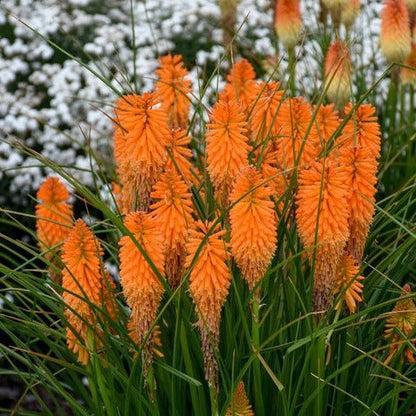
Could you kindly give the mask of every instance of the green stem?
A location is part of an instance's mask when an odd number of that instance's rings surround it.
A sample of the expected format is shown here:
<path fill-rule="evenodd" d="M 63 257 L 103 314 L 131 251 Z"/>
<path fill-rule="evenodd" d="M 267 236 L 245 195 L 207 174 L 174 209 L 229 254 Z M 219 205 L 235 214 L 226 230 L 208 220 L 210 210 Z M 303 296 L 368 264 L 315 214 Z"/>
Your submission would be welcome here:
<path fill-rule="evenodd" d="M 252 343 L 253 349 L 256 353 L 260 350 L 260 346 L 259 321 L 260 323 L 259 314 L 260 292 L 260 288 L 258 288 L 253 290 L 252 307 Z M 253 362 L 254 384 L 254 388 L 256 415 L 259 416 L 264 416 L 264 409 L 262 389 L 261 374 L 261 368 L 259 359 L 255 359 Z"/>
<path fill-rule="evenodd" d="M 310 370 L 310 377 L 306 379 L 306 397 L 314 395 L 314 399 L 312 401 L 306 414 L 313 416 L 320 416 L 325 414 L 324 406 L 322 380 L 324 377 L 325 361 L 326 339 L 326 335 L 321 335 L 314 339 L 311 346 L 310 363 L 309 362 Z"/>
<path fill-rule="evenodd" d="M 95 376 L 95 379 L 97 383 L 101 398 L 102 398 L 105 410 L 105 414 L 111 416 L 115 416 L 114 408 L 112 404 L 114 402 L 110 396 L 105 381 L 102 371 L 102 367 L 100 359 L 96 352 L 95 353 L 94 338 L 89 330 L 87 334 L 87 339 L 88 345 L 92 345 L 92 351 L 94 351 L 91 355 L 91 369 Z M 102 412 L 102 409 L 99 402 L 97 401 L 97 405 Z M 96 390 L 96 401 L 98 399 L 98 395 Z"/>
<path fill-rule="evenodd" d="M 288 52 L 289 62 L 289 87 L 291 91 L 292 96 L 294 97 L 296 93 L 295 83 L 296 63 L 294 48 L 289 48 Z"/>
<path fill-rule="evenodd" d="M 213 386 L 211 382 L 209 388 L 210 395 L 211 409 L 211 413 L 213 416 L 217 416 L 219 415 L 218 406 L 217 392 L 214 384 Z"/>

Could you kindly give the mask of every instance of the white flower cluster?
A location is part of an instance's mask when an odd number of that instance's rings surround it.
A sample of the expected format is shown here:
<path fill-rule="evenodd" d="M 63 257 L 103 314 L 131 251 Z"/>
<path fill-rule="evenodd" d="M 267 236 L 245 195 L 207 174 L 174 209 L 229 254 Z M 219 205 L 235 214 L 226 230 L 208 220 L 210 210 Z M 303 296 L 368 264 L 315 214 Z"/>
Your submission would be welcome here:
<path fill-rule="evenodd" d="M 25 202 L 25 195 L 34 193 L 50 170 L 12 143 L 17 139 L 26 146 L 58 164 L 68 168 L 84 184 L 93 186 L 92 172 L 106 171 L 112 160 L 112 124 L 110 119 L 117 91 L 128 91 L 132 84 L 139 91 L 150 90 L 153 84 L 153 71 L 158 65 L 157 57 L 168 52 L 182 53 L 186 62 L 192 67 L 190 74 L 195 90 L 207 77 L 206 70 L 217 66 L 224 53 L 220 23 L 220 11 L 216 0 L 108 0 L 104 1 L 96 0 L 1 0 L 0 9 L 0 154 L 0 205 Z M 262 67 L 266 58 L 275 58 L 272 0 L 240 0 L 237 18 L 239 51 Z M 302 94 L 319 87 L 322 52 L 312 34 L 317 29 L 315 0 L 302 1 L 305 30 L 303 46 L 298 48 L 297 84 Z M 369 62 L 379 62 L 376 39 L 378 27 L 371 24 L 379 11 L 378 1 L 370 0 L 365 12 L 356 24 L 360 35 L 355 45 L 357 54 L 356 60 L 364 72 Z M 210 97 L 224 82 L 223 76 L 213 76 L 206 90 L 206 97 Z M 280 63 L 280 73 L 284 75 L 287 62 L 283 53 L 277 59 Z M 367 84 L 372 84 L 374 71 L 368 71 Z M 89 67 L 90 71 L 66 54 L 72 55 Z M 103 184 L 101 189 L 105 195 L 107 187 Z M 88 157 L 90 149 L 96 158 Z"/>

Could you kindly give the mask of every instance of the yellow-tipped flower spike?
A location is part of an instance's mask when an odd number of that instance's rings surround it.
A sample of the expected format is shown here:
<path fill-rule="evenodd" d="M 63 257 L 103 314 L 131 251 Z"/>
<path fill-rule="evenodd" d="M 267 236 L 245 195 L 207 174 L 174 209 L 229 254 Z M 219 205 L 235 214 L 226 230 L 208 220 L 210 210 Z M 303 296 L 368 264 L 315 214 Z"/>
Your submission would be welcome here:
<path fill-rule="evenodd" d="M 115 109 L 115 122 L 117 126 L 115 139 L 115 154 L 118 159 L 119 167 L 118 171 L 122 185 L 121 201 L 126 213 L 138 209 L 147 210 L 150 202 L 149 196 L 151 188 L 161 174 L 162 168 L 166 161 L 167 156 L 166 147 L 169 143 L 170 130 L 168 126 L 168 117 L 165 111 L 157 107 L 160 103 L 160 97 L 157 92 L 151 93 L 146 92 L 141 96 L 134 94 L 127 95 L 120 98 Z"/>
<path fill-rule="evenodd" d="M 344 252 L 336 267 L 336 271 L 334 289 L 334 295 L 341 293 L 343 293 L 343 299 L 336 305 L 336 309 L 340 308 L 342 304 L 342 300 L 344 300 L 351 314 L 354 313 L 357 307 L 357 302 L 362 302 L 362 297 L 361 297 L 363 285 L 361 282 L 365 278 L 359 274 L 359 268 L 356 264 L 354 259 L 345 252 Z"/>
<path fill-rule="evenodd" d="M 277 141 L 277 157 L 279 166 L 289 175 L 296 166 L 306 167 L 315 159 L 319 152 L 319 138 L 314 124 L 306 137 L 306 134 L 312 121 L 312 113 L 311 106 L 303 97 L 287 98 L 282 104 L 277 118 L 277 122 L 280 127 L 280 132 Z"/>
<path fill-rule="evenodd" d="M 186 255 L 186 251 L 185 246 L 189 228 L 193 221 L 192 216 L 192 196 L 187 186 L 176 171 L 170 170 L 163 174 L 158 182 L 154 186 L 150 197 L 156 202 L 151 205 L 151 214 L 163 235 L 166 260 L 165 265 L 169 282 L 172 288 L 176 288 L 180 281 L 182 270 Z"/>
<path fill-rule="evenodd" d="M 248 164 L 248 154 L 250 147 L 248 143 L 247 130 L 247 124 L 238 104 L 234 101 L 220 98 L 214 107 L 207 128 L 206 138 L 207 142 L 206 151 L 207 155 L 208 171 L 217 193 L 218 198 L 225 207 L 228 202 L 228 196 L 232 182 L 242 167 Z"/>
<path fill-rule="evenodd" d="M 256 95 L 252 100 L 254 106 L 251 112 L 249 120 L 252 141 L 256 144 L 260 144 L 270 139 L 275 140 L 280 131 L 281 128 L 277 121 L 277 115 L 282 102 L 283 92 L 280 88 L 280 83 L 276 82 L 265 82 L 259 84 L 259 90 Z"/>
<path fill-rule="evenodd" d="M 155 71 L 155 75 L 161 79 L 155 83 L 157 89 L 161 96 L 161 108 L 168 114 L 170 127 L 186 129 L 188 124 L 188 120 L 191 103 L 188 96 L 191 92 L 191 81 L 184 78 L 188 75 L 188 71 L 184 67 L 181 55 L 167 55 L 159 58 L 160 68 Z"/>
<path fill-rule="evenodd" d="M 325 87 L 326 93 L 330 101 L 334 102 L 338 105 L 343 105 L 351 97 L 352 68 L 350 54 L 347 45 L 341 40 L 337 38 L 330 46 L 327 52 L 324 65 L 325 77 Z"/>
<path fill-rule="evenodd" d="M 408 346 L 405 345 L 409 343 L 416 344 L 415 340 L 409 339 L 409 335 L 416 329 L 416 306 L 414 300 L 410 299 L 402 299 L 397 301 L 386 323 L 384 337 L 389 340 L 390 344 L 389 349 L 389 355 L 383 363 L 387 365 L 398 352 L 404 347 L 402 359 L 402 363 L 406 358 L 409 363 L 414 363 L 415 361 L 413 350 Z M 410 286 L 406 283 L 403 287 L 402 296 L 410 295 L 411 291 Z"/>
<path fill-rule="evenodd" d="M 243 278 L 248 282 L 250 290 L 254 288 L 264 275 L 271 261 L 276 248 L 276 234 L 277 220 L 274 208 L 274 204 L 270 199 L 272 191 L 266 184 L 262 184 L 263 179 L 253 166 L 247 166 L 241 172 L 235 182 L 230 198 L 230 202 L 235 204 L 230 211 L 231 233 L 231 247 L 233 256 L 242 273 Z"/>
<path fill-rule="evenodd" d="M 324 0 L 322 1 L 326 8 L 332 12 L 334 12 L 342 9 L 347 6 L 348 1 L 349 0 Z"/>
<path fill-rule="evenodd" d="M 297 206 L 296 216 L 299 235 L 304 246 L 315 267 L 314 274 L 313 307 L 314 312 L 325 310 L 331 306 L 335 276 L 336 266 L 341 256 L 349 235 L 349 229 L 348 225 L 349 211 L 347 201 L 347 173 L 344 168 L 331 160 L 327 159 L 319 162 L 313 162 L 308 169 L 300 170 L 298 181 L 299 186 L 296 200 Z"/>
<path fill-rule="evenodd" d="M 123 236 L 119 242 L 120 248 L 120 280 L 126 301 L 131 310 L 131 322 L 129 328 L 135 332 L 133 338 L 137 344 L 142 345 L 156 317 L 158 308 L 164 291 L 164 287 L 130 236 Z M 164 264 L 163 237 L 158 224 L 147 214 L 143 212 L 133 212 L 126 216 L 124 222 L 128 229 L 146 253 L 158 271 L 163 275 Z M 150 335 L 143 350 L 143 361 L 145 373 L 151 362 L 153 346 Z"/>
<path fill-rule="evenodd" d="M 78 219 L 64 244 L 62 251 L 62 260 L 65 266 L 62 272 L 63 299 L 66 306 L 65 315 L 68 322 L 67 333 L 67 343 L 70 350 L 77 354 L 79 361 L 86 365 L 90 361 L 89 350 L 98 350 L 101 344 L 96 335 L 97 330 L 88 328 L 97 324 L 96 312 L 92 309 L 91 304 L 99 307 L 103 307 L 103 288 L 106 283 L 101 273 L 102 267 L 100 257 L 103 253 L 101 245 L 83 221 Z M 89 344 L 89 340 L 93 340 L 93 345 Z"/>
<path fill-rule="evenodd" d="M 360 12 L 361 8 L 361 0 L 348 0 L 341 10 L 341 21 L 348 29 L 351 25 L 352 26 Z"/>
<path fill-rule="evenodd" d="M 237 386 L 234 392 L 232 402 L 226 411 L 225 416 L 253 416 L 255 415 L 252 409 L 245 390 L 244 382 L 240 381 Z"/>
<path fill-rule="evenodd" d="M 416 12 L 416 0 L 405 0 L 405 3 L 410 13 L 412 13 Z"/>
<path fill-rule="evenodd" d="M 204 223 L 200 220 L 195 223 L 195 229 L 191 229 L 187 246 L 188 254 L 185 267 L 190 267 L 195 257 L 197 257 L 190 275 L 190 293 L 195 304 L 198 317 L 198 324 L 201 334 L 206 378 L 211 387 L 218 387 L 218 367 L 215 356 L 215 351 L 218 347 L 221 311 L 227 297 L 231 278 L 231 273 L 227 264 L 227 247 L 222 238 L 227 231 L 219 229 L 219 223 L 203 244 L 203 240 L 212 226 L 213 222 Z M 196 255 L 202 242 L 202 248 L 197 256 Z"/>
<path fill-rule="evenodd" d="M 277 0 L 276 5 L 274 27 L 279 39 L 286 49 L 291 49 L 299 42 L 302 28 L 302 22 L 299 4 L 299 0 Z"/>
<path fill-rule="evenodd" d="M 409 24 L 409 15 L 404 0 L 384 0 L 383 2 L 384 6 L 381 13 L 380 49 L 388 62 L 403 62 L 411 52 L 411 36 Z"/>
<path fill-rule="evenodd" d="M 411 52 L 403 64 L 412 68 L 407 68 L 403 67 L 401 68 L 400 77 L 403 84 L 410 84 L 416 87 L 416 38 L 414 43 L 413 41 L 412 43 L 412 47 Z"/>
<path fill-rule="evenodd" d="M 339 27 L 339 24 L 341 20 L 342 15 L 342 11 L 346 8 L 349 0 L 322 0 L 323 6 L 330 12 L 333 24 L 336 29 Z"/>

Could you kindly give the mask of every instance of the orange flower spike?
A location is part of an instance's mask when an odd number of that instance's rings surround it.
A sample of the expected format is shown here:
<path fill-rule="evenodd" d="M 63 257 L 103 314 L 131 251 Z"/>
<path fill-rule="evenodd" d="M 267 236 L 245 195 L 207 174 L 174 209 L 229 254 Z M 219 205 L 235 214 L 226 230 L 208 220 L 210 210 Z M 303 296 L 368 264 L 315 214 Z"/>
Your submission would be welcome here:
<path fill-rule="evenodd" d="M 47 250 L 63 242 L 68 235 L 69 231 L 72 226 L 73 206 L 64 201 L 69 199 L 69 194 L 64 184 L 56 177 L 48 177 L 41 185 L 37 193 L 37 199 L 42 202 L 37 204 L 35 210 L 37 219 L 36 222 L 36 228 L 39 244 L 42 250 Z"/>
<path fill-rule="evenodd" d="M 373 157 L 378 158 L 380 154 L 381 138 L 380 140 L 381 134 L 375 107 L 370 104 L 361 104 L 352 115 L 346 124 L 341 135 L 336 142 L 338 147 L 361 147 L 367 150 Z M 344 112 L 348 114 L 353 111 L 354 105 L 350 103 L 346 105 Z"/>
<path fill-rule="evenodd" d="M 405 346 L 405 342 L 416 327 L 416 306 L 414 301 L 410 298 L 406 299 L 402 299 L 397 301 L 386 323 L 384 337 L 390 341 L 389 354 L 384 364 L 388 364 L 394 356 L 402 348 L 403 342 Z M 415 362 L 415 360 L 412 349 L 408 347 L 405 347 L 404 352 L 404 357 L 411 363 Z M 410 286 L 406 283 L 403 287 L 402 296 L 410 295 L 411 291 Z M 415 344 L 415 340 L 409 340 L 414 344 Z"/>
<path fill-rule="evenodd" d="M 280 89 L 280 83 L 276 82 L 264 82 L 259 84 L 259 96 L 253 97 L 252 101 L 254 106 L 249 119 L 252 141 L 256 144 L 264 143 L 268 138 L 275 139 L 281 128 L 277 120 L 277 115 L 281 105 L 283 94 L 284 92 Z"/>
<path fill-rule="evenodd" d="M 339 105 L 343 105 L 348 100 L 351 95 L 351 89 L 352 67 L 350 55 L 347 45 L 342 40 L 338 39 L 333 42 L 328 49 L 324 64 L 325 80 L 325 85 L 326 93 L 329 99 Z"/>
<path fill-rule="evenodd" d="M 339 117 L 339 112 L 334 108 L 334 104 L 329 104 L 327 105 L 321 105 L 316 113 L 315 122 L 317 132 L 319 139 L 320 144 L 322 149 L 332 138 L 341 121 Z"/>
<path fill-rule="evenodd" d="M 311 259 L 315 253 L 315 260 L 313 300 L 313 308 L 315 312 L 325 310 L 331 306 L 336 267 L 341 256 L 349 235 L 348 221 L 349 215 L 347 200 L 348 191 L 347 186 L 347 174 L 343 166 L 338 166 L 334 161 L 328 159 L 318 162 L 313 162 L 308 169 L 301 170 L 298 179 L 297 207 L 296 216 L 300 238 Z"/>
<path fill-rule="evenodd" d="M 218 346 L 221 312 L 228 294 L 231 277 L 231 273 L 227 264 L 227 247 L 223 239 L 226 230 L 220 230 L 218 224 L 203 245 L 197 257 L 190 275 L 190 292 L 196 307 L 198 318 L 198 324 L 201 334 L 206 379 L 212 387 L 218 387 L 217 378 L 218 368 L 215 356 L 215 351 Z M 187 247 L 188 255 L 186 261 L 186 267 L 190 267 L 200 245 L 213 224 L 213 222 L 204 223 L 200 220 L 195 223 L 195 229 L 191 229 Z"/>
<path fill-rule="evenodd" d="M 277 151 L 273 150 L 273 146 L 269 143 L 265 149 L 259 147 L 255 152 L 255 157 L 254 164 L 257 165 L 261 157 L 260 169 L 262 178 L 263 177 L 267 184 L 271 189 L 272 191 L 272 196 L 277 200 L 282 197 L 282 194 L 286 191 L 287 187 L 287 183 L 285 178 L 284 173 L 277 165 Z"/>
<path fill-rule="evenodd" d="M 191 92 L 191 81 L 184 78 L 188 75 L 188 71 L 183 67 L 182 55 L 167 55 L 159 58 L 160 68 L 155 71 L 155 75 L 161 79 L 155 84 L 161 96 L 162 105 L 161 108 L 168 114 L 170 127 L 187 129 L 189 113 L 191 104 L 188 96 Z"/>
<path fill-rule="evenodd" d="M 167 147 L 169 155 L 168 156 L 164 168 L 165 171 L 172 170 L 176 171 L 184 178 L 187 183 L 191 183 L 196 179 L 193 175 L 191 170 L 192 166 L 190 160 L 192 157 L 192 150 L 188 147 L 191 141 L 191 140 L 184 130 L 180 129 L 172 129 L 169 138 L 169 143 Z"/>
<path fill-rule="evenodd" d="M 274 27 L 277 34 L 280 40 L 286 49 L 292 49 L 299 41 L 302 28 L 302 22 L 299 4 L 299 0 L 277 0 L 276 5 Z"/>
<path fill-rule="evenodd" d="M 180 281 L 181 273 L 186 254 L 185 247 L 189 227 L 193 221 L 192 216 L 192 196 L 187 186 L 176 171 L 170 170 L 161 175 L 160 179 L 154 186 L 151 197 L 155 202 L 151 207 L 151 214 L 163 234 L 165 250 L 167 275 L 172 288 L 176 288 Z"/>
<path fill-rule="evenodd" d="M 167 157 L 166 147 L 169 143 L 168 139 L 170 134 L 167 114 L 160 108 L 153 108 L 160 103 L 160 97 L 155 93 L 146 92 L 141 96 L 133 94 L 127 95 L 120 98 L 115 111 L 116 117 L 116 122 L 125 133 L 123 140 L 119 139 L 122 144 L 117 155 L 120 160 L 119 167 L 119 174 L 123 186 L 121 198 L 122 206 L 130 208 L 125 212 L 133 210 L 137 207 L 147 210 L 149 203 L 149 196 L 152 185 L 157 181 Z"/>
<path fill-rule="evenodd" d="M 242 167 L 248 164 L 248 155 L 250 148 L 247 135 L 247 124 L 243 115 L 235 101 L 227 100 L 221 100 L 216 103 L 213 109 L 207 128 L 206 138 L 207 142 L 206 151 L 207 155 L 208 171 L 212 181 L 221 201 L 225 204 L 227 203 L 228 195 L 232 182 Z"/>
<path fill-rule="evenodd" d="M 305 140 L 305 136 L 312 121 L 312 112 L 311 107 L 305 99 L 301 97 L 289 98 L 282 103 L 277 120 L 277 122 L 281 127 L 279 137 L 277 143 L 277 154 L 278 164 L 290 175 L 292 169 L 296 167 L 296 161 L 298 161 L 300 167 L 306 167 L 315 159 L 319 152 L 319 139 L 316 128 L 313 124 Z"/>
<path fill-rule="evenodd" d="M 62 260 L 65 266 L 62 272 L 63 299 L 67 307 L 65 311 L 65 315 L 68 321 L 69 325 L 67 329 L 67 342 L 69 349 L 78 355 L 78 360 L 85 365 L 89 363 L 89 355 L 88 350 L 94 346 L 88 344 L 89 325 L 94 326 L 96 321 L 95 314 L 90 305 L 91 303 L 101 307 L 102 303 L 102 291 L 103 279 L 101 272 L 100 255 L 104 254 L 100 244 L 84 222 L 80 219 L 78 219 L 63 246 L 62 253 Z M 82 339 L 85 344 L 81 344 L 78 338 Z M 95 342 L 100 343 L 96 338 Z"/>
<path fill-rule="evenodd" d="M 252 409 L 245 390 L 244 382 L 240 381 L 237 386 L 234 392 L 232 402 L 226 411 L 225 416 L 254 416 L 254 413 Z"/>
<path fill-rule="evenodd" d="M 354 258 L 357 263 L 361 263 L 365 243 L 375 210 L 374 208 L 376 189 L 378 164 L 374 156 L 365 147 L 351 147 L 342 148 L 340 152 L 339 162 L 344 168 L 347 173 L 347 181 L 348 191 L 347 201 L 350 211 L 349 225 L 350 235 L 347 246 L 348 253 Z"/>
<path fill-rule="evenodd" d="M 115 296 L 116 286 L 111 276 L 108 271 L 104 271 L 104 278 L 102 282 L 101 293 L 101 303 L 104 309 L 108 316 L 112 321 L 116 320 L 119 313 L 119 308 Z"/>
<path fill-rule="evenodd" d="M 230 210 L 231 234 L 231 247 L 233 256 L 251 290 L 258 284 L 269 266 L 276 248 L 276 234 L 277 220 L 273 203 L 270 198 L 272 191 L 266 184 L 262 184 L 263 179 L 253 166 L 246 166 L 241 172 L 235 183 L 230 198 L 231 203 L 236 202 Z"/>
<path fill-rule="evenodd" d="M 415 42 L 412 42 L 412 47 L 411 52 L 403 64 L 407 66 L 412 68 L 408 68 L 402 67 L 401 70 L 400 74 L 401 80 L 403 84 L 410 84 L 416 87 L 416 36 L 415 38 Z"/>
<path fill-rule="evenodd" d="M 411 52 L 411 35 L 409 23 L 409 15 L 404 0 L 384 0 L 383 2 L 384 6 L 381 13 L 380 49 L 388 62 L 403 62 Z"/>
<path fill-rule="evenodd" d="M 242 110 L 248 114 L 252 98 L 256 95 L 258 88 L 257 82 L 255 81 L 256 75 L 253 67 L 247 59 L 242 59 L 236 62 L 235 62 L 226 78 L 227 82 L 224 89 L 224 93 L 230 100 L 234 100 L 240 105 Z"/>
<path fill-rule="evenodd" d="M 142 344 L 156 317 L 159 305 L 164 292 L 164 287 L 150 266 L 133 241 L 129 236 L 125 236 L 120 239 L 120 250 L 119 254 L 120 260 L 120 280 L 127 303 L 131 310 L 131 326 L 135 330 L 134 337 L 138 344 Z M 150 259 L 159 272 L 163 275 L 164 262 L 163 243 L 163 236 L 157 223 L 146 213 L 138 211 L 127 215 L 124 221 L 125 225 L 148 255 Z M 143 355 L 145 366 L 149 365 L 153 348 L 152 337 L 149 337 Z"/>
<path fill-rule="evenodd" d="M 336 270 L 334 288 L 334 296 L 341 292 L 344 292 L 343 297 L 351 314 L 356 312 L 357 302 L 363 302 L 361 297 L 363 285 L 361 282 L 365 278 L 359 274 L 359 268 L 356 264 L 354 259 L 345 252 L 344 252 L 337 265 Z M 340 301 L 335 309 L 339 309 L 342 301 Z"/>
<path fill-rule="evenodd" d="M 360 12 L 361 8 L 361 0 L 348 0 L 344 6 L 343 7 L 341 13 L 341 21 L 347 28 L 351 27 L 358 16 Z"/>

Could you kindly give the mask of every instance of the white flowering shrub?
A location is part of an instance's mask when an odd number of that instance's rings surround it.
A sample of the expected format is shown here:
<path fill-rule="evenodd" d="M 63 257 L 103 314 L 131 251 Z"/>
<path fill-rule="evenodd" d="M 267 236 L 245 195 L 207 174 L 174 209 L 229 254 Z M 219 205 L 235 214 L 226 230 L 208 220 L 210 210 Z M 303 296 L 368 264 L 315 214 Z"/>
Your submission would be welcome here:
<path fill-rule="evenodd" d="M 0 8 L 0 204 L 7 207 L 28 204 L 27 194 L 33 195 L 48 171 L 15 147 L 14 141 L 18 140 L 60 165 L 70 168 L 73 174 L 85 184 L 93 186 L 91 171 L 97 171 L 97 160 L 102 170 L 111 172 L 112 106 L 116 99 L 115 90 L 126 91 L 133 84 L 138 91 L 151 89 L 153 70 L 158 67 L 157 57 L 168 52 L 183 54 L 196 90 L 217 66 L 224 53 L 220 23 L 220 10 L 215 0 L 149 0 L 145 1 L 97 0 L 71 0 L 60 2 L 53 0 L 2 0 Z M 237 25 L 239 29 L 237 53 L 251 60 L 260 74 L 267 77 L 277 63 L 283 80 L 288 64 L 282 49 L 277 59 L 273 29 L 273 2 L 269 0 L 241 0 L 238 7 Z M 323 58 L 321 46 L 311 34 L 317 31 L 317 1 L 303 1 L 304 33 L 302 45 L 297 48 L 297 84 L 300 94 L 314 94 L 318 91 Z M 380 10 L 380 2 L 370 1 L 356 25 L 352 57 L 360 71 L 379 62 L 376 40 L 379 24 L 375 19 Z M 225 59 L 220 66 L 222 71 L 219 77 L 213 77 L 206 93 L 207 98 L 223 83 L 223 76 L 227 68 Z M 109 83 L 105 83 L 67 55 L 62 50 L 82 61 Z M 367 71 L 374 78 L 380 71 Z M 93 151 L 95 158 L 89 158 L 89 150 Z M 367 88 L 375 80 L 367 79 Z M 60 50 L 52 46 L 47 40 L 59 46 Z"/>

